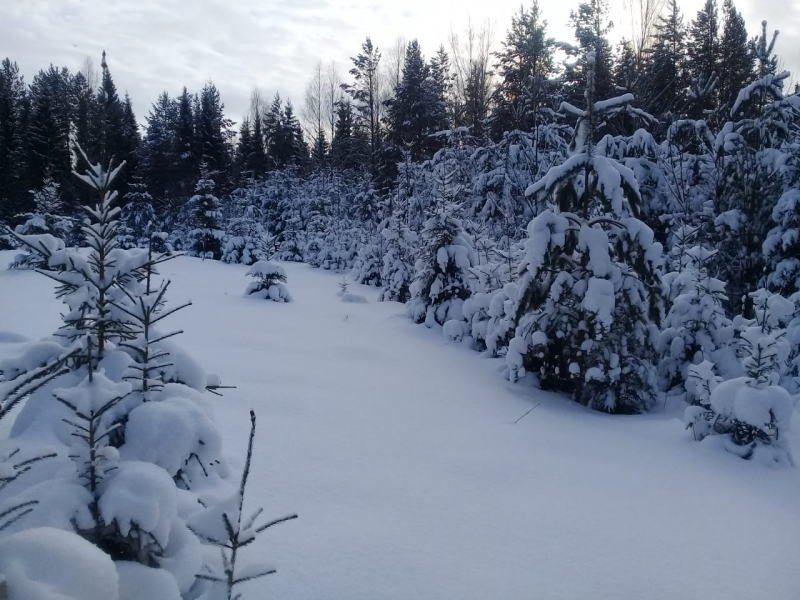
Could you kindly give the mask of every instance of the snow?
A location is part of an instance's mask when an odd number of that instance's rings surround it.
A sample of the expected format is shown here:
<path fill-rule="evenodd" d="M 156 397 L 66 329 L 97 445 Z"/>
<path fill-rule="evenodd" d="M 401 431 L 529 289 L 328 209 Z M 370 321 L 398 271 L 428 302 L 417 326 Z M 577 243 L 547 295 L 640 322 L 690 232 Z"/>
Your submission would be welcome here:
<path fill-rule="evenodd" d="M 340 300 L 345 303 L 367 303 L 368 301 L 366 297 L 362 295 L 358 294 L 350 293 L 349 292 L 341 295 Z"/>
<path fill-rule="evenodd" d="M 119 600 L 180 600 L 181 596 L 174 579 L 164 570 L 148 567 L 135 562 L 122 561 L 114 563 L 119 577 Z"/>
<path fill-rule="evenodd" d="M 192 298 L 194 305 L 172 316 L 172 326 L 187 331 L 174 341 L 234 388 L 211 400 L 235 473 L 243 464 L 251 407 L 260 419 L 244 513 L 262 505 L 269 516 L 297 512 L 299 519 L 269 530 L 243 552 L 243 564 L 261 558 L 277 568 L 276 574 L 249 584 L 243 591 L 255 597 L 302 598 L 481 600 L 496 598 L 697 600 L 795 597 L 798 589 L 800 469 L 771 469 L 727 453 L 711 439 L 698 446 L 676 411 L 621 418 L 591 411 L 555 395 L 535 389 L 528 379 L 513 385 L 502 378 L 504 359 L 488 359 L 463 344 L 449 344 L 440 331 L 410 323 L 401 304 L 377 301 L 378 289 L 350 284 L 370 301 L 355 312 L 332 293 L 342 275 L 283 262 L 296 300 L 272 311 L 240 294 L 246 267 L 181 257 L 162 265 L 163 275 L 173 280 L 172 298 Z M 46 294 L 53 282 L 34 273 L 5 271 L 0 272 L 0 329 L 35 339 L 51 333 L 58 324 L 59 302 Z M 168 536 L 175 553 L 199 553 L 179 529 Z M 786 433 L 795 450 L 800 445 L 797 426 Z M 16 356 L 11 344 L 1 344 L 2 357 Z M 513 422 L 538 402 L 540 406 L 514 426 Z M 496 301 L 513 304 L 515 294 Z M 183 573 L 181 589 L 193 574 Z"/>
<path fill-rule="evenodd" d="M 152 535 L 156 542 L 163 547 L 167 544 L 173 520 L 177 513 L 177 502 L 174 485 L 168 473 L 158 466 L 149 463 L 137 461 L 127 461 L 120 463 L 113 477 L 103 490 L 99 502 L 99 511 L 105 523 L 116 521 L 122 535 L 126 537 L 132 528 L 138 528 Z"/>
<path fill-rule="evenodd" d="M 77 535 L 70 532 L 44 527 L 22 531 L 0 539 L 0 596 L 6 600 L 117 600 L 117 573 L 109 556 Z M 6 595 L 2 594 L 2 581 L 5 577 Z"/>

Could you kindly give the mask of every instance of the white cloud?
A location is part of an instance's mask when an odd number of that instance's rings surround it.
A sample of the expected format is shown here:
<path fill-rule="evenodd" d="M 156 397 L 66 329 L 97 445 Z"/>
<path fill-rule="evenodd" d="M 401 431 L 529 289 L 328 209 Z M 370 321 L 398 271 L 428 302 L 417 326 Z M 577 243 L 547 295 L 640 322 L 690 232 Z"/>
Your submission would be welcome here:
<path fill-rule="evenodd" d="M 176 95 L 185 84 L 191 90 L 198 90 L 208 78 L 216 82 L 231 117 L 238 121 L 247 108 L 250 90 L 258 85 L 269 99 L 277 91 L 301 105 L 306 82 L 317 60 L 338 62 L 344 73 L 350 68 L 349 57 L 356 54 L 368 34 L 378 46 L 389 46 L 397 36 L 417 37 L 428 56 L 447 39 L 451 29 L 462 30 L 470 16 L 474 23 L 492 19 L 498 44 L 521 0 L 408 0 L 402 3 L 371 0 L 0 0 L 0 37 L 3 41 L 2 51 L 18 62 L 28 82 L 35 72 L 51 63 L 77 69 L 88 55 L 98 64 L 103 48 L 108 52 L 109 65 L 119 89 L 131 92 L 138 118 L 142 119 L 162 89 Z M 763 17 L 782 30 L 778 48 L 788 68 L 800 67 L 800 6 L 790 6 L 783 0 L 739 0 L 751 34 L 757 34 Z M 542 6 L 552 36 L 570 40 L 569 13 L 579 2 L 542 1 Z M 622 1 L 612 0 L 612 18 L 616 21 L 615 39 L 628 32 Z M 683 3 L 686 25 L 693 18 L 701 0 L 688 0 Z"/>

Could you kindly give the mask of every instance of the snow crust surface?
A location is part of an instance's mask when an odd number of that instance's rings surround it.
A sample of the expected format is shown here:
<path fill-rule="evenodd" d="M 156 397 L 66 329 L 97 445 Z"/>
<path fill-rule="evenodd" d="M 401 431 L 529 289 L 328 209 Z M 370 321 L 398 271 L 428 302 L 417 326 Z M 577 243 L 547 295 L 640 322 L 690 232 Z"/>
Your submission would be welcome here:
<path fill-rule="evenodd" d="M 296 300 L 272 311 L 240 294 L 247 267 L 180 257 L 163 265 L 163 275 L 172 279 L 171 297 L 192 299 L 193 307 L 175 314 L 170 324 L 187 332 L 174 342 L 190 351 L 199 363 L 236 387 L 211 402 L 235 473 L 243 464 L 251 408 L 257 412 L 259 425 L 245 513 L 262 504 L 270 516 L 299 512 L 299 519 L 269 530 L 246 550 L 276 566 L 278 573 L 246 585 L 246 596 L 359 600 L 484 600 L 488 599 L 609 600 L 644 598 L 650 600 L 793 599 L 800 588 L 800 469 L 773 469 L 737 457 L 710 443 L 695 443 L 680 417 L 683 407 L 628 418 L 590 411 L 559 396 L 533 388 L 528 379 L 512 385 L 501 374 L 506 361 L 482 357 L 464 344 L 451 344 L 441 330 L 411 324 L 401 303 L 379 302 L 377 289 L 352 283 L 352 290 L 370 301 L 354 310 L 333 294 L 342 275 L 283 262 Z M 0 359 L 15 357 L 25 345 L 12 340 L 48 336 L 58 325 L 59 302 L 52 297 L 52 282 L 34 273 L 2 270 L 13 254 L 0 252 L 0 330 L 7 341 L 0 345 Z M 122 518 L 166 520 L 167 515 L 148 514 L 145 507 L 129 506 Z M 129 473 L 131 483 L 158 479 L 154 473 Z M 140 567 L 117 567 L 121 583 Z M 788 431 L 794 449 L 800 448 L 799 427 Z M 138 598 L 128 586 L 120 586 L 122 598 Z M 539 406 L 517 423 L 513 422 L 539 402 Z M 0 421 L 0 437 L 11 424 Z M 180 552 L 198 551 L 188 542 Z"/>

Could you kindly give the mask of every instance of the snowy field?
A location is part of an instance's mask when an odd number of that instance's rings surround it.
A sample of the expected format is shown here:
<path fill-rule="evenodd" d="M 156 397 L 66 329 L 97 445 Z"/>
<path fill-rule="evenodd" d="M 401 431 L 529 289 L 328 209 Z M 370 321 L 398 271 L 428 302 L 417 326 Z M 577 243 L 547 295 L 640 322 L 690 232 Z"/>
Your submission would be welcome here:
<path fill-rule="evenodd" d="M 341 276 L 297 264 L 285 264 L 294 301 L 286 305 L 243 297 L 247 268 L 181 257 L 162 266 L 172 283 L 170 301 L 191 299 L 195 306 L 176 314 L 171 324 L 187 331 L 178 341 L 225 384 L 238 386 L 214 402 L 233 467 L 242 466 L 251 407 L 259 414 L 259 434 L 248 499 L 276 517 L 295 510 L 301 518 L 270 531 L 253 550 L 277 566 L 279 572 L 254 584 L 246 597 L 303 600 L 622 600 L 799 599 L 800 590 L 800 469 L 771 469 L 742 460 L 706 442 L 697 445 L 673 411 L 634 417 L 606 416 L 531 387 L 529 382 L 513 385 L 502 379 L 500 361 L 484 359 L 465 345 L 448 344 L 440 332 L 410 323 L 399 303 L 377 303 L 377 291 L 352 284 L 350 291 L 367 296 L 368 304 L 342 303 L 336 294 Z M 59 326 L 60 303 L 52 297 L 52 282 L 36 273 L 0 270 L 0 357 L 14 353 L 14 333 L 38 339 Z M 795 415 L 792 445 L 800 456 L 800 415 Z M 540 406 L 515 425 L 514 421 L 538 402 Z M 12 253 L 0 253 L 0 266 L 8 262 Z"/>

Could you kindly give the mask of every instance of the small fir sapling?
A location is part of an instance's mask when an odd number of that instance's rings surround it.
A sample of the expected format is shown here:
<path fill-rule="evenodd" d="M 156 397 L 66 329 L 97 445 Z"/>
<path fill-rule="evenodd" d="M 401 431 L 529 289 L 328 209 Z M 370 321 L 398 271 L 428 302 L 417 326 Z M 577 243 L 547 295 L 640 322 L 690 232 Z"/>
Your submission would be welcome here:
<path fill-rule="evenodd" d="M 260 507 L 245 519 L 243 512 L 246 489 L 251 467 L 256 426 L 256 414 L 251 409 L 250 414 L 251 425 L 245 462 L 239 487 L 232 496 L 219 502 L 192 516 L 189 521 L 189 526 L 192 532 L 205 543 L 218 547 L 221 555 L 221 565 L 206 565 L 204 570 L 197 577 L 223 586 L 224 594 L 219 596 L 220 600 L 237 600 L 243 597 L 238 591 L 240 584 L 259 579 L 275 573 L 277 569 L 261 561 L 242 566 L 240 562 L 242 550 L 254 542 L 261 533 L 278 524 L 298 518 L 296 513 L 265 522 L 259 521 L 264 509 Z"/>
<path fill-rule="evenodd" d="M 286 285 L 287 277 L 285 270 L 280 266 L 267 261 L 261 261 L 256 263 L 247 271 L 247 275 L 252 276 L 255 280 L 249 284 L 244 295 L 253 296 L 278 302 L 289 302 L 293 299 Z"/>
<path fill-rule="evenodd" d="M 47 447 L 58 449 L 61 462 L 71 459 L 77 469 L 62 469 L 53 483 L 69 493 L 62 498 L 63 508 L 54 506 L 52 496 L 41 492 L 42 485 L 12 486 L 11 492 L 21 492 L 14 515 L 36 505 L 18 506 L 32 497 L 47 507 L 49 518 L 76 532 L 116 558 L 159 567 L 186 594 L 200 565 L 199 542 L 186 528 L 184 516 L 177 513 L 178 486 L 188 490 L 201 470 L 207 481 L 204 490 L 227 475 L 221 456 L 221 440 L 198 393 L 210 383 L 201 369 L 181 351 L 172 349 L 166 340 L 174 333 L 160 334 L 151 327 L 174 311 L 163 308 L 166 284 L 153 285 L 154 265 L 161 260 L 149 252 L 119 249 L 116 244 L 118 210 L 111 206 L 115 196 L 108 188 L 117 170 L 108 171 L 90 163 L 90 171 L 81 178 L 99 192 L 99 206 L 87 209 L 90 217 L 83 229 L 91 252 L 87 256 L 68 250 L 60 257 L 67 266 L 63 273 L 47 275 L 60 283 L 56 294 L 65 299 L 69 309 L 59 337 L 31 345 L 21 357 L 0 361 L 0 419 L 24 398 L 31 396 L 11 429 L 11 437 L 44 438 Z"/>
<path fill-rule="evenodd" d="M 336 295 L 343 296 L 348 293 L 349 284 L 345 277 L 343 276 L 341 280 L 338 285 L 339 285 L 339 291 Z"/>

